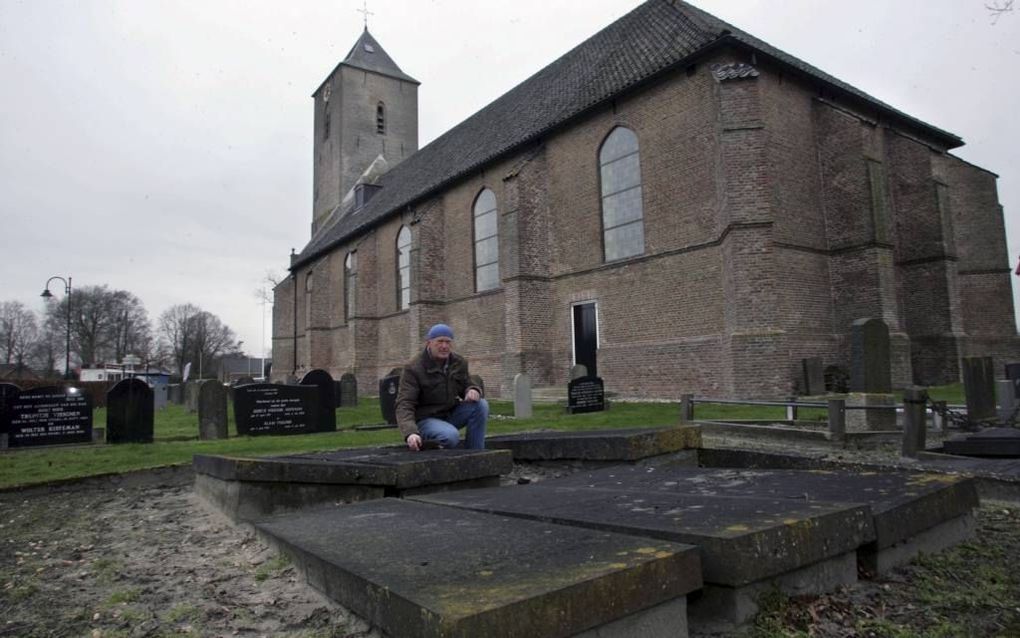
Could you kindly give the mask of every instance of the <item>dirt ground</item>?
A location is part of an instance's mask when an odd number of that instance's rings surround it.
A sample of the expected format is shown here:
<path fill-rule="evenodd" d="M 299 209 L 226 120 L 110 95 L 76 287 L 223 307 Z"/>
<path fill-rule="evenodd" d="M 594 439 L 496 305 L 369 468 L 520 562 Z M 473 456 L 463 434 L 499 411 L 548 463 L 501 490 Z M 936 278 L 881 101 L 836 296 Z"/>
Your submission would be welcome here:
<path fill-rule="evenodd" d="M 293 567 L 262 545 L 251 532 L 235 527 L 192 495 L 189 471 L 154 472 L 118 481 L 92 480 L 55 487 L 0 493 L 0 636 L 282 636 L 380 638 L 363 620 L 327 601 L 302 582 Z M 1020 636 L 1020 575 L 1010 571 L 1020 555 L 1020 506 L 987 502 L 978 512 L 979 530 L 976 540 L 948 553 L 929 557 L 880 579 L 868 580 L 825 596 L 791 600 L 778 596 L 766 602 L 766 611 L 741 636 Z M 573 470 L 566 466 L 556 469 L 518 469 L 505 482 L 536 481 Z"/>

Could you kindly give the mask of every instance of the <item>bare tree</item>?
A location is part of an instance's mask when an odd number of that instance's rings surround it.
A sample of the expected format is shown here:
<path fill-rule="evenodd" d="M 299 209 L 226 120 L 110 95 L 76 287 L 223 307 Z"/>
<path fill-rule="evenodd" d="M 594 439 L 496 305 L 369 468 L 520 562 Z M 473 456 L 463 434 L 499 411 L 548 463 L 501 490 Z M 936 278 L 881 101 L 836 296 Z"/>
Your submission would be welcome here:
<path fill-rule="evenodd" d="M 132 293 L 121 290 L 110 290 L 106 285 L 78 287 L 70 296 L 50 305 L 47 311 L 47 322 L 54 330 L 65 321 L 67 304 L 71 303 L 70 324 L 72 351 L 83 365 L 122 361 L 125 354 L 138 354 L 145 344 L 151 341 L 151 328 L 146 311 L 141 301 Z"/>
<path fill-rule="evenodd" d="M 223 355 L 238 353 L 240 346 L 233 331 L 216 316 L 192 304 L 179 304 L 168 309 L 159 317 L 158 330 L 162 348 L 171 360 L 178 375 L 183 375 L 184 366 L 189 362 L 199 367 L 203 373 L 214 369 Z"/>
<path fill-rule="evenodd" d="M 20 367 L 24 367 L 39 333 L 38 325 L 35 313 L 24 306 L 21 302 L 13 301 L 0 302 L 0 360 L 6 364 L 14 363 Z"/>
<path fill-rule="evenodd" d="M 986 9 L 992 14 L 992 24 L 994 25 L 1005 15 L 1012 12 L 1014 9 L 1014 0 L 992 0 L 992 2 L 985 4 Z"/>

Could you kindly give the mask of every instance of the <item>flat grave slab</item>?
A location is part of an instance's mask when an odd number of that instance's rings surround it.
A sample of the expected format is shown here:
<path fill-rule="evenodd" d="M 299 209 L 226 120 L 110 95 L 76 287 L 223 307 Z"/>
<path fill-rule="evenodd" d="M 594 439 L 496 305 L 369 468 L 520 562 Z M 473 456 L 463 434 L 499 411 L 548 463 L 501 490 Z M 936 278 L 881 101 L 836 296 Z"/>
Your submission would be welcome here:
<path fill-rule="evenodd" d="M 875 540 L 863 548 L 860 557 L 869 570 L 881 572 L 911 559 L 919 551 L 936 551 L 961 540 L 969 534 L 971 512 L 979 505 L 976 484 L 972 479 L 953 475 L 900 471 L 771 470 L 716 468 L 694 468 L 664 465 L 655 467 L 618 467 L 579 473 L 544 483 L 550 485 L 711 496 L 716 495 L 785 499 L 805 503 L 858 503 L 867 505 L 871 513 Z M 920 537 L 928 539 L 914 548 L 890 549 Z M 940 540 L 937 532 L 944 524 L 948 536 Z"/>
<path fill-rule="evenodd" d="M 349 502 L 441 490 L 498 485 L 500 475 L 512 471 L 512 458 L 507 450 L 441 450 L 414 452 L 400 447 L 343 450 L 257 458 L 195 455 L 193 462 L 196 478 L 196 490 L 234 520 L 252 520 L 285 511 L 291 511 L 328 503 Z"/>
<path fill-rule="evenodd" d="M 967 456 L 997 458 L 1020 458 L 1020 429 L 999 427 L 997 428 L 988 428 L 978 432 L 960 436 L 946 441 L 943 446 L 943 451 L 948 454 Z"/>
<path fill-rule="evenodd" d="M 516 461 L 573 460 L 631 462 L 655 456 L 701 447 L 701 430 L 695 426 L 634 428 L 579 432 L 547 431 L 488 437 L 485 443 L 490 449 L 510 449 Z"/>
<path fill-rule="evenodd" d="M 613 628 L 606 635 L 649 638 L 686 635 L 686 595 L 702 586 L 697 550 L 689 545 L 581 528 L 489 515 L 424 503 L 389 498 L 270 519 L 255 525 L 264 538 L 292 557 L 311 585 L 394 637 L 551 637 L 591 635 L 586 631 Z M 659 631 L 648 632 L 645 614 L 658 614 Z"/>
<path fill-rule="evenodd" d="M 585 527 L 698 545 L 702 551 L 703 572 L 706 583 L 739 586 L 769 578 L 856 550 L 858 546 L 874 539 L 870 514 L 865 506 L 800 502 L 779 498 L 753 498 L 584 487 L 558 487 L 546 482 L 518 487 L 474 490 L 419 496 L 415 500 L 495 514 Z"/>

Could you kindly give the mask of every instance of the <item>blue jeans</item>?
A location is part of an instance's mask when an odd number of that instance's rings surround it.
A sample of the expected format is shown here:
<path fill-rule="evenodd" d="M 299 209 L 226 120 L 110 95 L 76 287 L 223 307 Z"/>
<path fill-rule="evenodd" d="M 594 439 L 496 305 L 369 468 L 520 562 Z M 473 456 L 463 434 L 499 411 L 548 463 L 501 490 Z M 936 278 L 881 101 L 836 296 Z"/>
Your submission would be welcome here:
<path fill-rule="evenodd" d="M 462 402 L 457 405 L 446 420 L 435 418 L 427 418 L 416 423 L 423 441 L 435 441 L 443 448 L 448 449 L 457 447 L 460 441 L 459 428 L 466 427 L 466 449 L 484 449 L 484 441 L 489 411 L 489 407 L 485 398 L 475 402 Z"/>

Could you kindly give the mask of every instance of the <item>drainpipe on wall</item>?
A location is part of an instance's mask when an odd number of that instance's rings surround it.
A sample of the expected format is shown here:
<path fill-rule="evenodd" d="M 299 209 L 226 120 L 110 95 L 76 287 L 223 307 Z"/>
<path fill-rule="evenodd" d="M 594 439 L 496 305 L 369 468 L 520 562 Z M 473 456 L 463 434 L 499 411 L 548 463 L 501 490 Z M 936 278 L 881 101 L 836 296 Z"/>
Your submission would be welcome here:
<path fill-rule="evenodd" d="M 293 313 L 292 317 L 293 333 L 293 344 L 292 348 L 293 352 L 293 359 L 292 376 L 295 376 L 298 368 L 297 345 L 297 312 L 298 308 L 297 289 L 297 272 L 292 270 L 293 304 Z M 290 257 L 291 267 L 297 257 L 293 248 Z"/>

